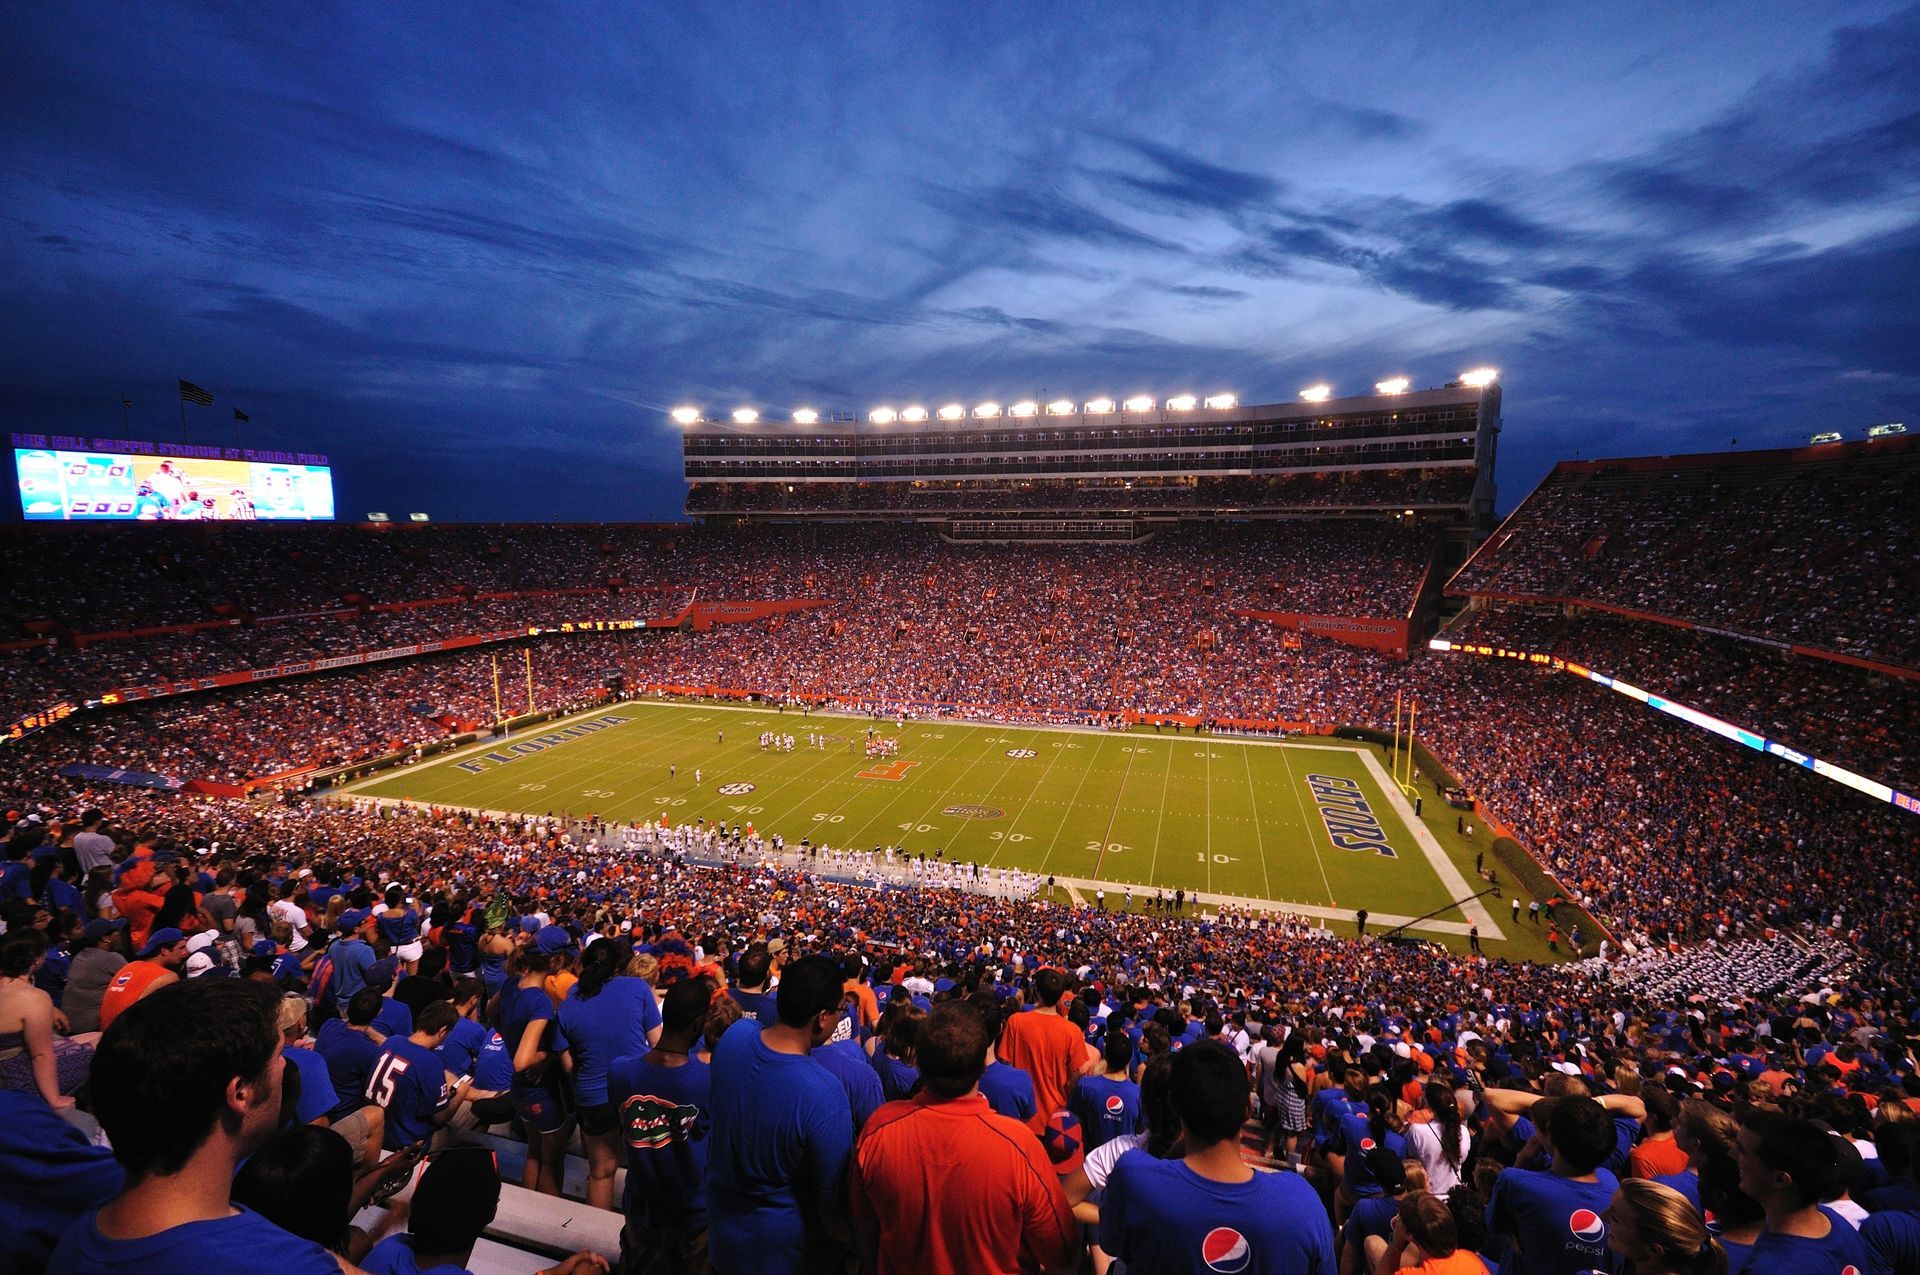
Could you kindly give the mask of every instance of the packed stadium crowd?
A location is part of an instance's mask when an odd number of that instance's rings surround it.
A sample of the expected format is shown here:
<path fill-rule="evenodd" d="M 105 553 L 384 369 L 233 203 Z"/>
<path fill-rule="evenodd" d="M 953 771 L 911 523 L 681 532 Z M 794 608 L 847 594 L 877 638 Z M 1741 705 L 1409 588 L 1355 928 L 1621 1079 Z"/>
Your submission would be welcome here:
<path fill-rule="evenodd" d="M 1920 452 L 1903 439 L 1888 439 L 1836 460 L 1764 460 L 1732 454 L 1710 468 L 1694 462 L 1670 467 L 1561 465 L 1450 582 L 1449 589 L 1462 593 L 1585 599 L 1663 615 L 1746 634 L 1920 667 L 1920 613 L 1911 602 L 1920 581 L 1920 547 L 1912 540 L 1912 510 L 1920 501 Z"/>
<path fill-rule="evenodd" d="M 1594 612 L 1575 617 L 1484 607 L 1465 613 L 1442 634 L 1448 639 L 1556 656 L 1671 698 L 1816 757 L 1840 764 L 1910 792 L 1920 783 L 1920 680 L 1888 676 L 1829 660 L 1794 656 L 1768 647 Z"/>
<path fill-rule="evenodd" d="M 1509 1271 L 1827 1272 L 1916 1269 L 1920 1192 L 1913 1180 L 1920 1104 L 1911 988 L 1847 984 L 1804 997 L 1650 998 L 1596 974 L 1335 936 L 1286 918 L 1106 911 L 926 889 L 874 891 L 752 861 L 714 867 L 634 854 L 616 829 L 289 801 L 267 804 L 98 790 L 8 781 L 0 947 L 0 1260 L 55 1271 L 462 1270 L 501 1206 L 500 1149 L 524 1147 L 520 1189 L 559 1194 L 571 1154 L 585 1162 L 585 1203 L 621 1215 L 621 1252 L 582 1252 L 545 1269 L 716 1271 L 1063 1271 L 1117 1259 L 1134 1271 Z M 407 1209 L 366 1209 L 385 1187 L 412 1184 Z"/>

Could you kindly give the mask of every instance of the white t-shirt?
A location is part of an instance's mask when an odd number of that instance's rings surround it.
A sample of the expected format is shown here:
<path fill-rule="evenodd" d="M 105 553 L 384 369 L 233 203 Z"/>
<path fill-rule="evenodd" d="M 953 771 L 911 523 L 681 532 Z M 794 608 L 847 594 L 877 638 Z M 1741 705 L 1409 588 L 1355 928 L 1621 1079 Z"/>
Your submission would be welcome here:
<path fill-rule="evenodd" d="M 1120 1135 L 1085 1155 L 1082 1166 L 1094 1191 L 1102 1190 L 1119 1158 L 1128 1151 L 1145 1146 L 1147 1137 L 1143 1134 Z"/>
<path fill-rule="evenodd" d="M 1460 1168 L 1448 1163 L 1444 1154 L 1443 1132 L 1434 1122 L 1415 1122 L 1408 1125 L 1404 1134 L 1409 1146 L 1426 1171 L 1429 1193 L 1444 1200 L 1461 1180 Z M 1472 1137 L 1464 1124 L 1459 1131 L 1458 1160 L 1464 1166 Z"/>
<path fill-rule="evenodd" d="M 273 920 L 285 921 L 293 927 L 293 935 L 288 947 L 291 952 L 299 952 L 307 946 L 307 941 L 302 932 L 308 927 L 309 923 L 306 913 L 290 899 L 281 899 L 271 903 L 268 908 L 269 915 Z"/>

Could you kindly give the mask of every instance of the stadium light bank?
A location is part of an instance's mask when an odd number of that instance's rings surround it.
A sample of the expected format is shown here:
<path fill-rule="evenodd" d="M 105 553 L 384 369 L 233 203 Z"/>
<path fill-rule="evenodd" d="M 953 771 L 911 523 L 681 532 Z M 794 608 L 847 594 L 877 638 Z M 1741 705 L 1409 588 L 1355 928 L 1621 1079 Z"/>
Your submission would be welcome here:
<path fill-rule="evenodd" d="M 1241 403 L 1236 394 L 1219 392 L 1203 397 L 1183 392 L 1160 401 L 1151 395 L 1134 395 L 1120 401 L 1104 395 L 1078 403 L 1065 397 L 1044 403 L 1028 398 L 1006 405 L 989 399 L 970 408 L 955 401 L 933 410 L 917 404 L 898 409 L 886 404 L 869 410 L 866 420 L 875 424 L 945 422 L 998 419 L 1004 417 L 1026 420 L 1042 417 L 1101 416 L 1119 413 L 1147 413 L 1157 409 L 1178 413 L 1234 410 Z M 1455 384 L 1482 390 L 1499 381 L 1499 368 L 1479 367 L 1461 373 Z M 671 420 L 686 427 L 708 421 L 700 408 L 686 404 L 670 410 Z M 1411 379 L 1397 374 L 1374 384 L 1376 394 L 1394 396 L 1409 392 Z M 1298 390 L 1299 402 L 1318 403 L 1332 399 L 1333 387 L 1323 381 Z M 799 408 L 790 413 L 790 422 L 805 425 L 818 424 L 821 415 L 813 408 Z M 755 424 L 761 419 L 757 409 L 742 407 L 730 413 L 734 424 Z"/>

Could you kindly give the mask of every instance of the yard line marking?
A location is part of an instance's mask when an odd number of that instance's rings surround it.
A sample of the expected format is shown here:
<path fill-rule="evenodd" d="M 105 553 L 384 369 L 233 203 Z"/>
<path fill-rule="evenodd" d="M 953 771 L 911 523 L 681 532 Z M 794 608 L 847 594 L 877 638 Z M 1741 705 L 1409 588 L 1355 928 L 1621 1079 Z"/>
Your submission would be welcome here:
<path fill-rule="evenodd" d="M 1281 755 L 1288 774 L 1288 787 L 1292 791 L 1300 810 L 1303 823 L 1307 830 L 1308 842 L 1314 853 L 1315 861 L 1320 870 L 1330 906 L 1337 905 L 1337 900 L 1333 891 L 1324 860 L 1320 854 L 1318 842 L 1315 836 L 1316 829 L 1328 837 L 1331 849 L 1331 839 L 1320 822 L 1312 817 L 1307 810 L 1300 788 L 1292 770 L 1290 761 L 1284 751 Z"/>
<path fill-rule="evenodd" d="M 1263 877 L 1263 888 L 1269 897 L 1272 893 L 1271 884 L 1268 871 L 1258 807 L 1257 786 L 1252 775 L 1250 763 L 1251 752 L 1243 750 L 1242 754 L 1253 811 L 1253 821 L 1257 847 L 1259 851 Z"/>

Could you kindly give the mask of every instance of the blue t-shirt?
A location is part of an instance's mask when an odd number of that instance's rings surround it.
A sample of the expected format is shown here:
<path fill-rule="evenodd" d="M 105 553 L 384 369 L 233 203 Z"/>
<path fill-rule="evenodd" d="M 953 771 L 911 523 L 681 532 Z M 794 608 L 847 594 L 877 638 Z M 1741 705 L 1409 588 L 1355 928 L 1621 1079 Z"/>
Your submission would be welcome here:
<path fill-rule="evenodd" d="M 758 1271 L 773 1275 L 838 1271 L 845 1256 L 824 1231 L 821 1211 L 839 1208 L 854 1140 L 852 1119 L 845 1090 L 837 1079 L 807 1057 L 776 1052 L 764 1044 L 758 1024 L 743 1020 L 731 1026 L 714 1049 L 712 1067 L 713 1119 L 708 1181 L 709 1245 L 713 1265 L 720 1271 Z"/>
<path fill-rule="evenodd" d="M 478 968 L 479 961 L 477 947 L 478 930 L 473 925 L 463 922 L 455 922 L 442 927 L 441 936 L 448 952 L 448 967 L 456 974 L 474 974 Z"/>
<path fill-rule="evenodd" d="M 388 1041 L 374 1065 L 368 1083 L 367 1098 L 386 1109 L 385 1148 L 395 1150 L 430 1139 L 437 1129 L 433 1118 L 448 1101 L 445 1070 L 437 1052 L 398 1035 Z"/>
<path fill-rule="evenodd" d="M 478 1054 L 473 1075 L 475 1088 L 485 1092 L 505 1093 L 510 1091 L 513 1079 L 512 1056 L 499 1032 L 489 1031 L 486 1042 Z"/>
<path fill-rule="evenodd" d="M 878 1045 L 870 1059 L 872 1068 L 880 1080 L 885 1101 L 905 1100 L 912 1094 L 919 1081 L 919 1073 L 916 1068 L 894 1057 L 886 1051 L 883 1045 Z"/>
<path fill-rule="evenodd" d="M 770 993 L 745 992 L 737 988 L 728 988 L 727 993 L 741 1008 L 743 1017 L 753 1020 L 764 1026 L 774 1025 L 777 1021 L 777 997 Z"/>
<path fill-rule="evenodd" d="M 335 941 L 326 951 L 334 969 L 329 992 L 340 1005 L 345 1006 L 352 996 L 365 986 L 367 973 L 377 960 L 373 947 L 363 940 L 355 938 L 344 938 Z"/>
<path fill-rule="evenodd" d="M 413 1012 L 407 1004 L 387 995 L 374 1019 L 373 1025 L 390 1037 L 409 1035 L 413 1029 Z"/>
<path fill-rule="evenodd" d="M 289 1233 L 241 1206 L 235 1215 L 225 1218 L 189 1223 L 134 1240 L 111 1240 L 99 1234 L 93 1211 L 80 1218 L 66 1233 L 49 1262 L 48 1269 L 66 1275 L 255 1275 L 266 1271 L 278 1275 L 340 1275 L 335 1257 L 317 1244 Z"/>
<path fill-rule="evenodd" d="M 1590 1271 L 1613 1272 L 1620 1266 L 1608 1247 L 1603 1216 L 1619 1180 L 1605 1169 L 1596 1170 L 1595 1182 L 1581 1182 L 1545 1171 L 1510 1167 L 1499 1174 L 1486 1212 L 1489 1231 L 1516 1237 L 1518 1251 L 1510 1251 L 1501 1264 L 1500 1275 L 1578 1275 Z"/>
<path fill-rule="evenodd" d="M 1001 1115 L 1025 1123 L 1034 1115 L 1036 1108 L 1035 1092 L 1031 1076 L 1023 1069 L 996 1060 L 988 1065 L 979 1082 L 979 1088 L 992 1110 Z"/>
<path fill-rule="evenodd" d="M 500 1013 L 500 1034 L 505 1042 L 509 1060 L 516 1056 L 527 1028 L 535 1022 L 543 1022 L 540 1046 L 554 1056 L 568 1048 L 568 1040 L 554 1022 L 553 1002 L 542 988 L 514 986 L 503 991 Z M 548 1066 L 526 1074 L 514 1073 L 514 1087 L 523 1088 L 545 1085 L 553 1068 L 551 1058 Z"/>
<path fill-rule="evenodd" d="M 1117 1137 L 1140 1132 L 1140 1095 L 1138 1085 L 1128 1080 L 1111 1080 L 1103 1076 L 1081 1076 L 1068 1096 L 1068 1109 L 1078 1120 L 1083 1132 L 1084 1150 L 1089 1152 Z"/>
<path fill-rule="evenodd" d="M 355 1097 L 365 1094 L 369 1075 L 383 1045 L 337 1019 L 330 1019 L 323 1023 L 315 1038 L 315 1049 L 326 1062 L 336 1093 Z"/>
<path fill-rule="evenodd" d="M 440 1056 L 446 1070 L 457 1076 L 470 1077 L 475 1074 L 475 1067 L 480 1053 L 494 1033 L 483 1025 L 473 1020 L 462 1017 L 455 1021 L 447 1037 L 436 1051 Z"/>
<path fill-rule="evenodd" d="M 1697 1213 L 1704 1217 L 1704 1211 L 1701 1203 L 1699 1179 L 1697 1174 L 1689 1170 L 1673 1174 L 1656 1175 L 1653 1180 L 1659 1185 L 1663 1185 L 1675 1190 L 1686 1197 Z"/>
<path fill-rule="evenodd" d="M 1376 1146 L 1370 1122 L 1365 1116 L 1349 1114 L 1341 1117 L 1336 1133 L 1330 1142 L 1332 1150 L 1345 1156 L 1343 1181 L 1349 1195 L 1359 1198 L 1381 1195 L 1381 1188 L 1371 1169 L 1365 1162 L 1365 1154 Z M 1384 1129 L 1381 1144 L 1392 1150 L 1397 1157 L 1404 1158 L 1406 1154 L 1406 1143 L 1403 1135 Z"/>
<path fill-rule="evenodd" d="M 1392 1224 L 1398 1213 L 1400 1200 L 1382 1195 L 1358 1200 L 1350 1214 L 1341 1235 L 1344 1243 L 1360 1248 L 1368 1237 L 1389 1241 Z"/>
<path fill-rule="evenodd" d="M 1753 1244 L 1742 1275 L 1839 1275 L 1851 1271 L 1860 1272 L 1868 1269 L 1869 1253 L 1860 1233 L 1840 1215 L 1823 1206 L 1819 1209 L 1829 1223 L 1829 1235 L 1820 1239 L 1796 1237 L 1764 1230 Z"/>
<path fill-rule="evenodd" d="M 1256 1173 L 1245 1183 L 1223 1183 L 1204 1178 L 1178 1160 L 1158 1160 L 1138 1149 L 1123 1154 L 1108 1178 L 1101 1205 L 1099 1245 L 1134 1270 L 1205 1275 L 1228 1271 L 1254 1275 L 1336 1275 L 1332 1228 L 1317 1194 L 1297 1173 Z"/>
<path fill-rule="evenodd" d="M 0 1184 L 0 1271 L 42 1268 L 65 1230 L 82 1214 L 117 1194 L 124 1184 L 124 1171 L 107 1148 L 93 1146 L 76 1126 L 56 1114 L 36 1092 L 0 1088 Z"/>
<path fill-rule="evenodd" d="M 583 1106 L 606 1104 L 608 1068 L 615 1059 L 648 1051 L 648 1033 L 663 1021 L 651 985 L 643 977 L 613 977 L 595 996 L 583 1000 L 576 982 L 558 1008 L 557 1019 L 575 1057 L 573 1077 L 578 1101 Z"/>
<path fill-rule="evenodd" d="M 863 1048 L 855 1041 L 847 1039 L 816 1048 L 809 1057 L 840 1080 L 846 1092 L 856 1134 L 885 1101 L 882 1084 Z"/>
<path fill-rule="evenodd" d="M 288 1046 L 282 1050 L 286 1061 L 298 1072 L 300 1088 L 296 1109 L 296 1120 L 304 1124 L 332 1114 L 342 1103 L 333 1084 L 327 1061 L 309 1048 Z M 354 1107 L 362 1105 L 356 1100 Z"/>
<path fill-rule="evenodd" d="M 706 1182 L 711 1130 L 711 1067 L 692 1056 L 682 1066 L 672 1067 L 647 1062 L 642 1055 L 617 1058 L 609 1072 L 608 1096 L 620 1109 L 619 1127 L 627 1147 L 628 1173 L 624 1211 L 635 1224 L 648 1229 L 676 1228 L 691 1234 L 707 1224 Z"/>
<path fill-rule="evenodd" d="M 1860 1237 L 1867 1250 L 1869 1271 L 1874 1275 L 1904 1275 L 1908 1272 L 1920 1271 L 1920 1211 L 1895 1211 L 1875 1214 L 1864 1220 L 1860 1230 Z"/>
<path fill-rule="evenodd" d="M 452 1264 L 439 1264 L 428 1267 L 419 1266 L 413 1247 L 413 1237 L 408 1233 L 388 1237 L 373 1247 L 358 1264 L 369 1275 L 470 1275 L 467 1268 Z"/>
<path fill-rule="evenodd" d="M 389 917 L 387 908 L 376 910 L 376 929 L 391 947 L 400 947 L 417 941 L 420 937 L 420 916 L 412 907 L 402 908 L 399 917 Z"/>

